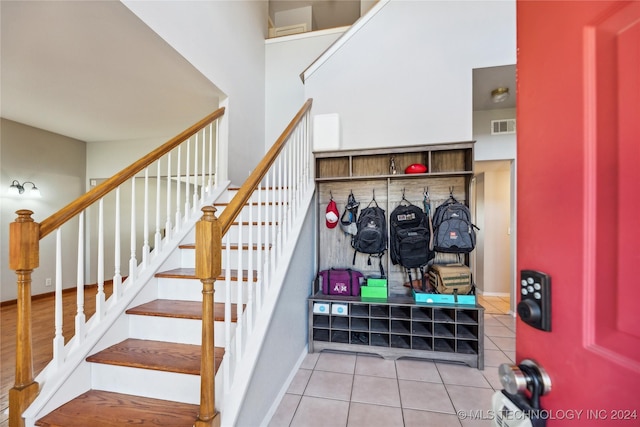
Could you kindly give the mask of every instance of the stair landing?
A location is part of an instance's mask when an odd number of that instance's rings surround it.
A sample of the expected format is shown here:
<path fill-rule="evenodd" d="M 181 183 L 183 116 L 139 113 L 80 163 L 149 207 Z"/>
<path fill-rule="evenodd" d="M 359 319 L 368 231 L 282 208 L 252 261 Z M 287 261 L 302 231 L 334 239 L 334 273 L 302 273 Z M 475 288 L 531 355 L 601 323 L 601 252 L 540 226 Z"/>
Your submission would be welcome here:
<path fill-rule="evenodd" d="M 37 421 L 34 425 L 44 427 L 120 427 L 124 425 L 191 427 L 197 418 L 199 407 L 195 405 L 110 392 L 94 390 L 90 390 L 74 399 Z"/>

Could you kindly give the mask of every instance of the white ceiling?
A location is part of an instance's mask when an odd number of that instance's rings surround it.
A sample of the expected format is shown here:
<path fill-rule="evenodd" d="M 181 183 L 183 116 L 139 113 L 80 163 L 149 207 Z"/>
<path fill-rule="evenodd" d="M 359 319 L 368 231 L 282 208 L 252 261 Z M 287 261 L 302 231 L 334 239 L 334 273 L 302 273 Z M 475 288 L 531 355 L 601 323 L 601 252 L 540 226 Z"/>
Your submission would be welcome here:
<path fill-rule="evenodd" d="M 172 137 L 217 108 L 219 92 L 215 86 L 125 7 L 120 1 L 1 1 L 1 85 L 0 97 L 1 117 L 88 142 Z"/>
<path fill-rule="evenodd" d="M 0 83 L 0 115 L 4 118 L 88 142 L 131 140 L 154 138 L 170 138 L 217 108 L 221 93 L 213 84 L 142 22 L 119 1 L 0 1 L 1 78 Z M 515 66 L 480 68 L 473 71 L 474 109 L 515 108 Z M 490 100 L 490 91 L 500 85 L 511 88 L 511 97 L 504 104 L 493 104 Z M 352 7 L 353 1 L 324 1 L 319 2 L 337 14 L 339 5 Z M 273 6 L 294 5 L 293 1 L 276 1 Z M 329 13 L 326 20 L 323 25 L 332 26 Z"/>

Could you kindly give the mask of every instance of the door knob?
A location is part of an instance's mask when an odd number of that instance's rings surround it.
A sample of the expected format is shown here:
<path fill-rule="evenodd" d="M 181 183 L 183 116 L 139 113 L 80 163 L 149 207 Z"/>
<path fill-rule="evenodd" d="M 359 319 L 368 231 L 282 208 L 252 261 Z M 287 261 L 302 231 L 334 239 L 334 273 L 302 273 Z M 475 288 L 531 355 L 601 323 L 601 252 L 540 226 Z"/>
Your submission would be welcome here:
<path fill-rule="evenodd" d="M 536 362 L 530 359 L 525 359 L 519 365 L 501 364 L 499 368 L 499 374 L 501 383 L 507 393 L 514 395 L 523 393 L 527 389 L 531 394 L 531 403 L 533 408 L 539 408 L 539 397 L 548 393 L 551 391 L 551 379 L 543 368 Z"/>

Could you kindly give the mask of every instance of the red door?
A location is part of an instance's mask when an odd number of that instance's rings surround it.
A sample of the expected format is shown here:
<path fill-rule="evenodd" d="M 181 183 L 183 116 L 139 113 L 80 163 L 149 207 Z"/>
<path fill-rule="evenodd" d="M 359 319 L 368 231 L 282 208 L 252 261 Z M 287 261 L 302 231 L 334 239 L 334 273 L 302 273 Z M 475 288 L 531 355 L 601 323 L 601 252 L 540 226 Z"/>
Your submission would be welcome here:
<path fill-rule="evenodd" d="M 640 1 L 541 1 L 517 0 L 518 161 L 517 170 L 518 271 L 527 269 L 544 271 L 551 276 L 552 296 L 552 331 L 542 332 L 517 319 L 516 361 L 533 358 L 545 369 L 552 381 L 552 391 L 541 399 L 541 406 L 548 411 L 549 426 L 640 426 Z"/>

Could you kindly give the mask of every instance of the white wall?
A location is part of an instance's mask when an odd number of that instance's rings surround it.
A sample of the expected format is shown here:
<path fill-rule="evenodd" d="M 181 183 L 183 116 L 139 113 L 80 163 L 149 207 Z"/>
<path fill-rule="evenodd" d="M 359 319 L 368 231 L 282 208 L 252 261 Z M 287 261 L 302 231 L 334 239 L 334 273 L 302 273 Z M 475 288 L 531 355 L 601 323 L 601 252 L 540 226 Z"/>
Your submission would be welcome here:
<path fill-rule="evenodd" d="M 264 99 L 265 87 L 265 55 L 264 42 L 267 32 L 267 2 L 263 0 L 247 1 L 136 1 L 126 0 L 122 2 L 227 95 L 225 116 L 228 121 L 229 159 L 229 177 L 234 184 L 241 184 L 263 156 L 265 105 Z"/>
<path fill-rule="evenodd" d="M 341 48 L 308 77 L 305 85 L 306 97 L 314 98 L 314 114 L 339 113 L 343 124 L 342 148 L 383 147 L 393 145 L 407 145 L 468 140 L 472 140 L 472 72 L 474 68 L 512 64 L 516 62 L 515 1 L 421 1 L 391 0 Z"/>
<path fill-rule="evenodd" d="M 478 288 L 486 295 L 510 295 L 512 279 L 511 246 L 511 177 L 510 162 L 503 161 L 507 163 L 499 169 L 489 168 L 477 175 L 477 182 L 478 200 L 476 222 L 479 228 L 476 260 L 478 264 L 476 268 Z"/>
<path fill-rule="evenodd" d="M 265 148 L 270 147 L 276 140 L 306 100 L 304 87 L 300 75 L 326 48 L 344 33 L 345 27 L 338 29 L 319 31 L 292 36 L 270 39 L 266 41 L 265 65 L 266 79 L 266 119 Z M 315 112 L 315 102 L 311 112 Z"/>
<path fill-rule="evenodd" d="M 84 193 L 85 187 L 85 168 L 86 148 L 84 142 L 4 119 L 2 119 L 0 141 L 0 266 L 0 301 L 15 300 L 17 293 L 15 272 L 8 268 L 8 225 L 16 219 L 15 210 L 28 209 L 34 212 L 33 218 L 37 223 L 42 221 Z M 40 264 L 33 274 L 32 291 L 34 295 L 54 291 L 54 287 L 45 287 L 45 278 L 55 278 L 55 235 L 50 235 L 41 241 L 40 252 Z M 77 260 L 75 236 L 68 235 L 63 232 L 63 246 L 67 255 L 63 259 L 63 271 L 69 274 L 63 275 L 63 287 L 75 285 L 75 268 Z M 7 196 L 6 192 L 13 179 L 21 181 L 33 181 L 40 190 L 42 195 L 40 199 Z"/>
<path fill-rule="evenodd" d="M 473 116 L 473 138 L 476 142 L 474 149 L 474 155 L 475 161 L 514 159 L 516 158 L 516 134 L 491 135 L 491 120 L 516 119 L 516 109 L 498 109 L 496 110 L 474 111 Z"/>

